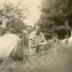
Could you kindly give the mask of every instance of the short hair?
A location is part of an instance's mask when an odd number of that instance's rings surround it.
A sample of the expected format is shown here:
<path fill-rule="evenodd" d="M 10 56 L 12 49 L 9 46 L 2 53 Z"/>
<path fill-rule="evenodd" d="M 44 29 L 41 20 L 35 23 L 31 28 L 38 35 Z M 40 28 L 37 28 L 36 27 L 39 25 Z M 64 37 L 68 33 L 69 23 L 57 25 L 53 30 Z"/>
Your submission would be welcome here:
<path fill-rule="evenodd" d="M 42 24 L 35 24 L 34 26 L 34 30 L 36 26 L 40 26 L 42 29 Z"/>

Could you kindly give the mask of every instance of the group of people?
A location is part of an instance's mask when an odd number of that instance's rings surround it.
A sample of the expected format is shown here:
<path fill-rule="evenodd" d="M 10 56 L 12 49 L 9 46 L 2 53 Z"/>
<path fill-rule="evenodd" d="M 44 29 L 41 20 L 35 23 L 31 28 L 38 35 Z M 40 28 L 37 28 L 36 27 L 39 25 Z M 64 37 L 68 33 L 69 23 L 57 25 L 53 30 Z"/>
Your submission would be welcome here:
<path fill-rule="evenodd" d="M 50 48 L 54 48 L 55 53 L 57 54 L 57 49 L 61 47 L 63 47 L 72 46 L 72 30 L 71 32 L 71 36 L 69 37 L 66 36 L 66 38 L 62 40 L 58 39 L 58 34 L 57 33 L 53 33 L 53 35 L 52 39 L 47 41 L 45 38 L 44 34 L 41 32 L 41 28 L 42 28 L 41 24 L 35 24 L 34 28 L 36 29 L 30 34 L 29 39 L 29 51 L 30 55 L 34 55 L 39 51 L 42 49 L 44 50 L 45 48 L 46 50 Z"/>
<path fill-rule="evenodd" d="M 4 58 L 8 57 L 14 59 L 23 60 L 24 54 L 24 46 L 25 48 L 24 43 L 24 36 L 23 38 L 24 34 L 21 38 L 21 33 L 20 32 L 16 32 L 14 28 L 13 29 L 9 23 L 8 25 L 8 19 L 4 19 L 2 22 L 2 24 L 0 24 L 0 58 Z M 29 34 L 28 39 L 28 45 L 27 43 L 28 47 L 29 55 L 34 55 L 38 53 L 36 52 L 40 52 L 42 50 L 46 50 L 50 48 L 55 48 L 55 52 L 57 53 L 57 49 L 59 45 L 66 46 L 71 46 L 72 44 L 71 45 L 72 41 L 72 36 L 69 38 L 63 39 L 65 40 L 60 40 L 58 39 L 58 35 L 55 33 L 53 33 L 53 35 L 52 39 L 47 41 L 45 38 L 45 36 L 41 31 L 42 25 L 40 24 L 35 24 L 34 27 L 34 31 Z"/>
<path fill-rule="evenodd" d="M 53 33 L 53 36 L 51 40 L 47 41 L 43 33 L 41 32 L 41 28 L 42 28 L 41 24 L 35 24 L 34 28 L 36 29 L 30 34 L 29 39 L 29 51 L 30 55 L 34 55 L 41 50 L 46 50 L 53 47 L 56 48 L 57 44 L 59 43 L 58 39 L 58 35 L 55 33 Z M 56 52 L 56 49 L 55 50 Z"/>

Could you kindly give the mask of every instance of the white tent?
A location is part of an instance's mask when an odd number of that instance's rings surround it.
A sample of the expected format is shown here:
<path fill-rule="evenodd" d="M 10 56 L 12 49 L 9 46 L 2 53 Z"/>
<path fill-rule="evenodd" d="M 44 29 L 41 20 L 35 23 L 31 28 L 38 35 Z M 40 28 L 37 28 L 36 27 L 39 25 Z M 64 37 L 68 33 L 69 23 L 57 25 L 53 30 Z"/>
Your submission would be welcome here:
<path fill-rule="evenodd" d="M 17 35 L 13 34 L 6 34 L 0 37 L 0 58 L 3 58 L 8 57 L 14 48 L 17 48 L 17 44 L 19 40 L 19 37 Z"/>

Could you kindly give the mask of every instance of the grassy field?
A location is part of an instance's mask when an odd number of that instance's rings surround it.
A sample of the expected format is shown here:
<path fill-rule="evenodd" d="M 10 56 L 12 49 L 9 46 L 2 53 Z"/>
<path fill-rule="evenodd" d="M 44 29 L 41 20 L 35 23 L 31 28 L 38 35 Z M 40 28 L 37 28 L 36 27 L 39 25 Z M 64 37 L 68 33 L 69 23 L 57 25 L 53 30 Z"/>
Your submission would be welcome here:
<path fill-rule="evenodd" d="M 19 61 L 5 60 L 0 66 L 0 72 L 72 72 L 72 48 L 70 47 L 67 48 L 63 47 L 64 48 L 59 48 L 56 55 L 55 51 L 54 53 L 54 48 L 46 51 L 46 52 L 39 53 L 35 56 L 26 56 L 24 60 L 25 61 Z"/>

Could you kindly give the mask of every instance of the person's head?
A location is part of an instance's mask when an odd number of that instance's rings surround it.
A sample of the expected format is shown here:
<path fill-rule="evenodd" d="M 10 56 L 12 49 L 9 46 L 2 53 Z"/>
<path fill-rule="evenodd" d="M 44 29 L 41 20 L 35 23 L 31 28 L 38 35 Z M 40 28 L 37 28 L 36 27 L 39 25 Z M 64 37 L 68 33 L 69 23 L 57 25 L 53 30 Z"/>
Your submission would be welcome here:
<path fill-rule="evenodd" d="M 34 29 L 38 32 L 40 32 L 42 27 L 42 25 L 40 24 L 35 24 Z"/>

